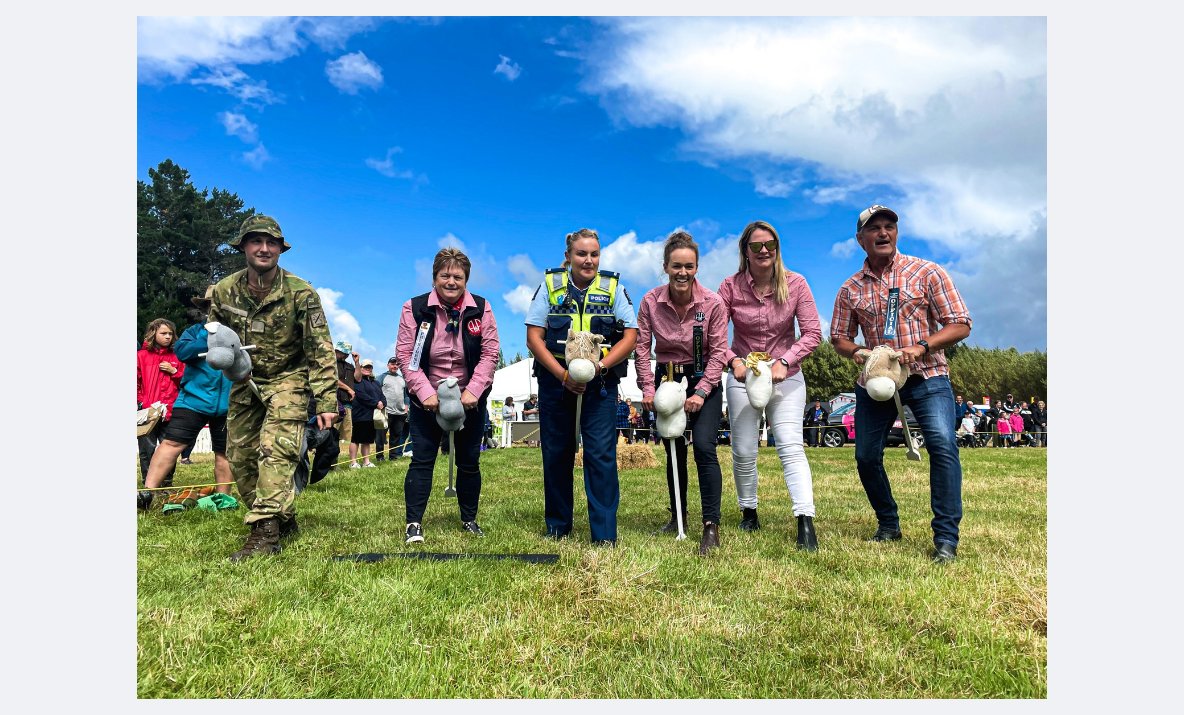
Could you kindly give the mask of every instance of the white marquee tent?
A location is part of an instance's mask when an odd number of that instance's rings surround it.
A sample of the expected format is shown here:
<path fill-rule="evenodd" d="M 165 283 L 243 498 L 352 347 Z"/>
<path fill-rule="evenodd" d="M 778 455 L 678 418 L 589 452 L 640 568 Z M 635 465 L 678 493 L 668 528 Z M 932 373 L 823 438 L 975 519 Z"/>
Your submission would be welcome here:
<path fill-rule="evenodd" d="M 533 374 L 534 358 L 529 357 L 496 371 L 492 388 L 489 397 L 491 416 L 494 412 L 492 406 L 492 401 L 504 402 L 506 396 L 512 396 L 519 413 L 522 405 L 532 393 L 538 394 L 538 383 Z M 637 387 L 633 360 L 628 360 L 628 375 L 619 384 L 618 391 L 621 396 L 638 401 L 642 396 L 641 390 Z"/>

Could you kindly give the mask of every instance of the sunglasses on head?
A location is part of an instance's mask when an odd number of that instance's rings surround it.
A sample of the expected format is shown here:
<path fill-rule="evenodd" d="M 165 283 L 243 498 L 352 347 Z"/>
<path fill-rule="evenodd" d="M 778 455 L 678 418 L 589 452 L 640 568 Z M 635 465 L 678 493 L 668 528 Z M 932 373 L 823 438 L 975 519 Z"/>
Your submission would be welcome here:
<path fill-rule="evenodd" d="M 754 253 L 759 253 L 764 250 L 770 253 L 777 248 L 777 240 L 775 239 L 764 241 L 751 241 L 747 244 L 750 251 Z"/>

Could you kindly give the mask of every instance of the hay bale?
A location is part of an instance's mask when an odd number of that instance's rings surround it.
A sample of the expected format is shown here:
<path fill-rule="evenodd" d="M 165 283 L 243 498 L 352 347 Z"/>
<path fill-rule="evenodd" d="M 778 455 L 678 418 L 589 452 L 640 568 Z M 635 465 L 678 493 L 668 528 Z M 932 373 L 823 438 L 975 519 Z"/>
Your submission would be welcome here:
<path fill-rule="evenodd" d="M 652 447 L 648 444 L 624 444 L 618 443 L 617 452 L 617 465 L 618 471 L 636 469 L 656 468 L 661 465 L 654 455 Z M 581 449 L 575 454 L 575 467 L 583 467 L 583 450 Z"/>

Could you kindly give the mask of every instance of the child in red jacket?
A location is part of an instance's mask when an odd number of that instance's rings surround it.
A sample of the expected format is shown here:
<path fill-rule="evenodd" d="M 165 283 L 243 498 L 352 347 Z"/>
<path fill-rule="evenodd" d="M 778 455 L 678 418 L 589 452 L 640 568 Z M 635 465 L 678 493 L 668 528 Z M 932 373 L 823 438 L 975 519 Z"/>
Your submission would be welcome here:
<path fill-rule="evenodd" d="M 141 347 L 137 354 L 137 409 L 147 408 L 158 401 L 167 407 L 164 417 L 149 434 L 138 438 L 138 445 L 141 470 L 141 482 L 147 473 L 150 461 L 172 412 L 173 403 L 178 395 L 184 364 L 172 350 L 178 336 L 174 324 L 167 319 L 159 318 L 150 322 L 145 332 Z M 161 485 L 171 487 L 172 477 L 171 470 Z"/>

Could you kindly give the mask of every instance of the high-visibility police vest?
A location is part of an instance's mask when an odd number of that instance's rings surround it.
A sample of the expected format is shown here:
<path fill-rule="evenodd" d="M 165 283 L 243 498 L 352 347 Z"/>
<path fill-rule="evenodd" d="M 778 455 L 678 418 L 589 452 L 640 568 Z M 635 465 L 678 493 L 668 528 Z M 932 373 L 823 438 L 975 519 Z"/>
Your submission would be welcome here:
<path fill-rule="evenodd" d="M 623 336 L 618 329 L 614 308 L 616 290 L 619 282 L 619 272 L 599 271 L 597 276 L 588 287 L 581 305 L 571 298 L 568 290 L 569 272 L 567 268 L 555 268 L 546 270 L 544 284 L 548 294 L 548 311 L 545 338 L 547 348 L 562 365 L 566 365 L 565 348 L 559 341 L 566 341 L 569 330 L 585 331 L 604 336 L 601 357 L 605 356 L 614 343 Z M 627 376 L 628 367 L 626 360 L 610 369 L 609 373 L 621 377 Z"/>

